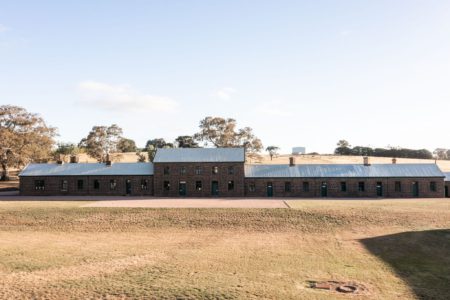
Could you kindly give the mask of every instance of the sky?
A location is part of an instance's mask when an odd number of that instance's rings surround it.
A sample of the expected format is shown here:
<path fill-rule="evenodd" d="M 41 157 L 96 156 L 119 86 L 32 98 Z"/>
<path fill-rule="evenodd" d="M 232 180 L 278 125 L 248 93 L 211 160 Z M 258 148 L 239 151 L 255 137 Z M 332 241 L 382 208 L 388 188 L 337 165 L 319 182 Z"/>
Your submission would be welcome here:
<path fill-rule="evenodd" d="M 170 142 L 180 135 L 190 135 L 198 131 L 199 121 L 207 115 L 236 118 L 238 127 L 251 127 L 265 146 L 278 145 L 283 153 L 289 153 L 294 146 L 305 146 L 309 152 L 331 153 L 340 139 L 346 139 L 353 145 L 378 147 L 397 146 L 413 148 L 450 148 L 450 1 L 384 0 L 287 1 L 243 0 L 211 1 L 182 0 L 148 1 L 100 1 L 10 1 L 0 0 L 0 105 L 17 105 L 42 116 L 48 124 L 58 128 L 58 141 L 78 143 L 94 125 L 118 124 L 124 131 L 124 136 L 134 139 L 141 148 L 148 139 L 163 137 Z"/>

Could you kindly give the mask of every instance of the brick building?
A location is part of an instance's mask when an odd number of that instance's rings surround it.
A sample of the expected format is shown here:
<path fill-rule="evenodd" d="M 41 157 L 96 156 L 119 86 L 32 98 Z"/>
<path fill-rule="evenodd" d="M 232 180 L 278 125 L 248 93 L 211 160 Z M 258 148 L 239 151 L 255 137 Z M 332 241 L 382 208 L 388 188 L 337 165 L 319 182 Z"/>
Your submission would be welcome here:
<path fill-rule="evenodd" d="M 68 164 L 29 164 L 20 174 L 20 193 L 24 195 L 131 195 L 136 196 L 153 195 L 153 164 L 149 163 L 115 163 L 111 164 L 95 163 L 70 163 Z"/>
<path fill-rule="evenodd" d="M 450 187 L 450 173 L 445 175 L 435 164 L 369 164 L 368 159 L 360 164 L 332 164 L 296 165 L 292 157 L 290 164 L 280 165 L 245 164 L 244 148 L 180 148 L 176 149 L 158 149 L 153 163 L 133 163 L 93 164 L 85 163 L 57 164 L 30 164 L 20 174 L 20 190 L 22 195 L 125 195 L 171 197 L 345 197 L 361 197 L 410 198 L 416 197 L 431 198 L 440 198 L 448 195 Z"/>
<path fill-rule="evenodd" d="M 445 197 L 450 197 L 450 172 L 446 173 L 444 173 L 446 177 L 445 180 Z"/>

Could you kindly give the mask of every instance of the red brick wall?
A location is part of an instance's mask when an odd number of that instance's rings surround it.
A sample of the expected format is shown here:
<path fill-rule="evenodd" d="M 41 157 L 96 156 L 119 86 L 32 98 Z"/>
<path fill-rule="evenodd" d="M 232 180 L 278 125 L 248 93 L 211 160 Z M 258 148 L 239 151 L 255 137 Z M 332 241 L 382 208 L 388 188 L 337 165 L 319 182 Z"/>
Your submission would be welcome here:
<path fill-rule="evenodd" d="M 52 176 L 20 177 L 20 191 L 21 195 L 115 195 L 117 196 L 126 194 L 126 180 L 131 180 L 131 196 L 152 195 L 153 193 L 153 176 L 141 176 L 133 175 L 131 176 Z M 35 180 L 44 180 L 45 184 L 45 190 L 35 190 Z M 62 180 L 68 180 L 68 187 L 67 191 L 61 191 Z M 144 179 L 148 180 L 147 190 L 142 190 L 140 181 Z M 77 187 L 77 180 L 83 180 L 83 189 L 79 190 Z M 110 184 L 110 180 L 116 180 L 116 188 L 111 191 Z M 98 180 L 100 185 L 98 189 L 94 189 L 94 180 Z"/>
<path fill-rule="evenodd" d="M 244 196 L 244 163 L 154 163 L 154 184 L 155 196 L 164 197 L 179 197 L 179 181 L 185 181 L 187 189 L 186 194 L 187 197 L 212 197 L 211 192 L 211 187 L 212 181 L 218 181 L 219 187 L 219 197 L 240 197 Z M 197 191 L 195 187 L 196 181 L 202 181 L 202 191 Z M 168 191 L 163 188 L 164 181 L 170 181 L 170 190 Z M 228 191 L 228 181 L 234 181 L 234 190 Z M 228 175 L 228 169 L 231 165 L 235 171 L 233 175 Z M 212 168 L 215 166 L 219 167 L 218 174 L 212 174 Z M 196 167 L 201 167 L 202 171 L 201 176 L 195 173 Z M 167 166 L 170 170 L 169 175 L 164 175 L 164 168 Z M 180 171 L 183 166 L 187 169 L 185 175 L 181 175 Z"/>
<path fill-rule="evenodd" d="M 288 178 L 284 179 L 276 178 L 245 178 L 245 195 L 249 197 L 267 197 L 267 183 L 272 181 L 273 189 L 273 197 L 321 197 L 321 188 L 322 182 L 327 182 L 327 197 L 377 197 L 376 186 L 378 181 L 382 183 L 383 191 L 383 197 L 390 198 L 413 198 L 412 187 L 412 182 L 419 182 L 419 197 L 426 198 L 442 198 L 444 195 L 444 183 L 442 178 L 379 178 L 361 179 L 353 178 L 349 179 L 323 178 Z M 401 192 L 395 192 L 395 181 L 401 182 Z M 436 192 L 430 191 L 430 181 L 436 182 Z M 291 192 L 285 192 L 285 182 L 291 182 Z M 303 192 L 303 182 L 309 182 L 309 192 Z M 365 187 L 365 191 L 358 191 L 359 182 L 364 182 Z M 341 191 L 341 182 L 346 182 L 347 188 L 346 192 Z M 248 187 L 253 183 L 255 186 L 255 191 L 251 192 Z"/>

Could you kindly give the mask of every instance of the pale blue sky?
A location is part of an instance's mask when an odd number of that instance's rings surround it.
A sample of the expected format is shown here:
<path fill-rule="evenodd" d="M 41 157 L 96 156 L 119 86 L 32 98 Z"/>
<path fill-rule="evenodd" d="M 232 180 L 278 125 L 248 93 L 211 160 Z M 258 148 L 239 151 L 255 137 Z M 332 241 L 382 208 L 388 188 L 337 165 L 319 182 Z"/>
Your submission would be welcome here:
<path fill-rule="evenodd" d="M 78 142 L 95 125 L 117 124 L 123 128 L 125 136 L 135 139 L 141 147 L 148 138 L 163 137 L 172 141 L 176 136 L 197 132 L 199 120 L 207 115 L 237 118 L 239 126 L 250 126 L 266 145 L 278 145 L 287 153 L 292 146 L 306 146 L 308 151 L 331 152 L 339 139 L 346 138 L 354 145 L 385 146 L 389 145 L 416 148 L 450 147 L 450 1 L 394 1 L 337 1 L 187 1 L 0 1 L 0 104 L 15 104 L 41 114 L 50 124 L 59 128 L 59 141 Z"/>

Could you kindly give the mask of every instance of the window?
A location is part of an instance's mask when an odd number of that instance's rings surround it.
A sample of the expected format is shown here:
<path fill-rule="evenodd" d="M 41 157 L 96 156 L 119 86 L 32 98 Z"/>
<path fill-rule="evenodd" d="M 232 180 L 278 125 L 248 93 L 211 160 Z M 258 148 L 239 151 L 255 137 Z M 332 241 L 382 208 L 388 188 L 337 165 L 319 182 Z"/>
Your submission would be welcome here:
<path fill-rule="evenodd" d="M 341 188 L 341 192 L 346 192 L 347 190 L 347 183 L 345 182 L 341 182 L 340 184 Z"/>
<path fill-rule="evenodd" d="M 365 190 L 365 183 L 363 182 L 359 182 L 358 185 L 358 191 L 360 192 L 364 192 Z"/>
<path fill-rule="evenodd" d="M 249 188 L 249 192 L 255 192 L 255 183 L 249 183 L 248 190 Z"/>
<path fill-rule="evenodd" d="M 233 166 L 229 166 L 228 169 L 228 175 L 233 175 L 234 173 L 234 167 Z"/>
<path fill-rule="evenodd" d="M 43 180 L 35 180 L 35 190 L 45 190 L 45 181 Z"/>
<path fill-rule="evenodd" d="M 141 190 L 148 190 L 148 180 L 146 179 L 142 179 L 141 182 Z"/>
<path fill-rule="evenodd" d="M 303 192 L 309 192 L 310 188 L 309 186 L 309 182 L 303 182 Z"/>
<path fill-rule="evenodd" d="M 110 190 L 116 190 L 117 184 L 116 180 L 112 179 L 111 181 L 110 179 Z"/>
<path fill-rule="evenodd" d="M 164 175 L 169 175 L 170 173 L 170 167 L 169 166 L 165 166 L 164 169 Z"/>
<path fill-rule="evenodd" d="M 68 181 L 66 180 L 62 180 L 61 183 L 61 191 L 68 191 Z"/>
<path fill-rule="evenodd" d="M 99 189 L 100 187 L 100 185 L 99 180 L 94 180 L 94 189 Z"/>
<path fill-rule="evenodd" d="M 395 192 L 401 192 L 402 190 L 401 182 L 400 181 L 396 181 L 395 184 Z"/>
<path fill-rule="evenodd" d="M 195 169 L 195 174 L 197 175 L 201 175 L 202 173 L 202 168 L 199 166 L 198 165 Z"/>
<path fill-rule="evenodd" d="M 285 192 L 291 192 L 291 182 L 285 182 Z"/>
<path fill-rule="evenodd" d="M 212 167 L 212 174 L 218 174 L 219 168 L 217 166 L 213 166 L 215 167 Z"/>
<path fill-rule="evenodd" d="M 229 191 L 234 190 L 234 181 L 230 180 L 232 181 L 228 181 L 228 189 Z"/>
<path fill-rule="evenodd" d="M 82 190 L 83 188 L 84 183 L 83 180 L 77 180 L 77 188 L 78 190 Z"/>
<path fill-rule="evenodd" d="M 182 166 L 180 169 L 180 175 L 185 175 L 186 173 L 186 167 Z"/>
<path fill-rule="evenodd" d="M 202 181 L 196 181 L 196 188 L 195 186 L 196 190 L 197 191 L 201 191 L 202 189 Z"/>
<path fill-rule="evenodd" d="M 170 182 L 168 181 L 164 181 L 163 186 L 164 190 L 168 191 L 169 189 L 170 191 Z"/>
<path fill-rule="evenodd" d="M 430 182 L 430 191 L 434 192 L 438 191 L 437 190 L 436 182 L 432 181 L 434 182 Z"/>

